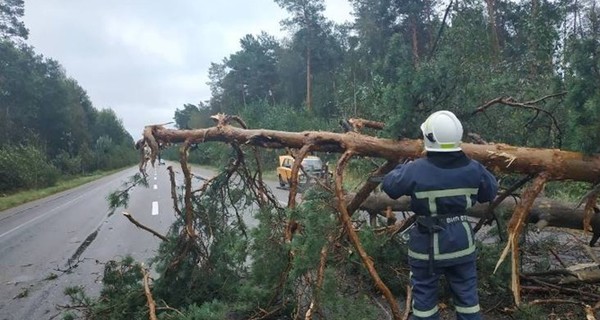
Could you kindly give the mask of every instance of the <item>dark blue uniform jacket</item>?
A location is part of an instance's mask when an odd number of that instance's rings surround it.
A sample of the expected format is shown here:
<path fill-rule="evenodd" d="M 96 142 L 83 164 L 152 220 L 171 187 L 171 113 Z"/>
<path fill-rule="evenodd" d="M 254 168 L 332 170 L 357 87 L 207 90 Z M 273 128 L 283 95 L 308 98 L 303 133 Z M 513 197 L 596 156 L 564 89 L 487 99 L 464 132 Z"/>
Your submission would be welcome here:
<path fill-rule="evenodd" d="M 480 163 L 467 157 L 461 150 L 457 152 L 428 152 L 427 156 L 405 164 L 400 165 L 386 175 L 382 183 L 382 188 L 391 198 L 396 199 L 403 195 L 409 195 L 411 199 L 411 209 L 417 215 L 438 217 L 445 222 L 442 230 L 433 233 L 433 259 L 436 266 L 445 266 L 463 263 L 475 259 L 475 245 L 471 226 L 463 215 L 467 209 L 477 202 L 488 202 L 494 199 L 498 189 L 496 178 Z M 430 258 L 431 234 L 417 228 L 413 228 L 410 232 L 409 249 L 409 263 L 414 266 L 427 266 Z"/>

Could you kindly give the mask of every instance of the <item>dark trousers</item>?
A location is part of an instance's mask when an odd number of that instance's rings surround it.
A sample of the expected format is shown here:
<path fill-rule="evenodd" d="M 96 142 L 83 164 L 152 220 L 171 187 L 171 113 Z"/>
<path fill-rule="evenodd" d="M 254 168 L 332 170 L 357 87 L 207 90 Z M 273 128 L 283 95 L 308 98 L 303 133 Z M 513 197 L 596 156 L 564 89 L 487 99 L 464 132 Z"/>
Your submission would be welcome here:
<path fill-rule="evenodd" d="M 476 263 L 473 261 L 461 264 L 443 267 L 434 267 L 432 275 L 430 267 L 417 267 L 411 266 L 411 278 L 413 301 L 413 312 L 412 319 L 439 319 L 438 304 L 439 281 L 441 274 L 445 276 L 452 294 L 454 305 L 456 310 L 457 320 L 477 320 L 482 319 L 479 310 L 479 300 L 477 290 L 477 282 Z"/>

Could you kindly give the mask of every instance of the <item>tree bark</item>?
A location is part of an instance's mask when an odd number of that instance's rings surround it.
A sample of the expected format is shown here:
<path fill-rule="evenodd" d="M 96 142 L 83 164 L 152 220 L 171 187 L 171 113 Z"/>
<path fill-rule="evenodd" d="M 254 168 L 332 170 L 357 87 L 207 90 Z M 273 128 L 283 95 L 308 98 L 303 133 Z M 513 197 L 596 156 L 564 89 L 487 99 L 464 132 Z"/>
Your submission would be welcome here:
<path fill-rule="evenodd" d="M 420 57 L 419 52 L 419 47 L 418 38 L 417 27 L 416 18 L 413 16 L 410 23 L 411 29 L 412 43 L 413 63 L 415 67 L 419 66 Z"/>
<path fill-rule="evenodd" d="M 535 200 L 529 211 L 529 216 L 527 222 L 535 225 L 538 231 L 548 227 L 567 228 L 577 230 L 583 230 L 585 211 L 583 206 L 578 207 L 574 204 L 560 202 L 548 198 L 540 197 Z M 380 192 L 371 195 L 363 202 L 358 207 L 359 210 L 363 210 L 367 212 L 371 215 L 380 215 L 387 218 L 385 211 L 389 208 L 396 212 L 410 212 L 410 196 L 403 196 L 394 201 L 385 194 Z M 594 211 L 591 218 L 590 224 L 592 235 L 589 245 L 594 246 L 600 236 L 600 212 Z M 495 211 L 507 214 L 512 213 L 517 205 L 521 202 L 521 198 L 511 198 L 504 199 L 496 208 Z M 488 208 L 488 203 L 484 204 L 478 203 L 467 210 L 467 215 L 476 218 L 482 218 L 486 216 Z M 346 194 L 346 200 L 350 203 L 355 196 L 354 194 Z"/>
<path fill-rule="evenodd" d="M 148 307 L 149 317 L 150 320 L 156 320 L 158 319 L 156 313 L 156 305 L 153 297 L 151 291 L 149 281 L 150 283 L 150 276 L 148 270 L 142 267 L 141 270 L 142 270 L 143 278 L 144 291 L 146 298 Z"/>
<path fill-rule="evenodd" d="M 491 43 L 492 56 L 496 59 L 498 57 L 500 49 L 500 44 L 498 30 L 496 22 L 496 4 L 495 0 L 486 0 L 487 10 L 489 19 L 489 23 Z"/>
<path fill-rule="evenodd" d="M 355 132 L 337 133 L 316 131 L 292 132 L 258 129 L 254 130 L 238 128 L 230 125 L 238 117 L 219 114 L 212 117 L 217 123 L 215 127 L 192 130 L 180 130 L 168 129 L 161 125 L 146 126 L 144 130 L 144 142 L 152 148 L 151 161 L 155 161 L 160 143 L 183 143 L 180 162 L 187 178 L 187 148 L 191 144 L 215 141 L 230 143 L 235 146 L 246 145 L 277 149 L 288 148 L 316 151 L 343 153 L 336 169 L 336 195 L 341 222 L 367 270 L 378 288 L 390 305 L 395 320 L 401 318 L 398 306 L 393 295 L 379 277 L 372 261 L 363 248 L 353 228 L 350 218 L 354 209 L 360 206 L 378 184 L 367 181 L 356 197 L 348 202 L 343 193 L 342 180 L 344 165 L 350 156 L 363 156 L 383 158 L 388 161 L 378 169 L 379 174 L 385 174 L 400 160 L 419 158 L 424 155 L 422 140 L 396 140 L 379 138 L 360 134 Z M 520 285 L 518 277 L 518 239 L 525 223 L 535 220 L 536 216 L 532 214 L 535 202 L 545 183 L 552 180 L 572 180 L 596 183 L 600 182 L 600 155 L 584 155 L 580 153 L 553 149 L 542 149 L 518 147 L 502 144 L 477 145 L 465 143 L 461 148 L 467 155 L 481 163 L 495 173 L 515 173 L 531 175 L 537 177 L 526 189 L 522 201 L 516 204 L 508 227 L 509 241 L 498 262 L 498 267 L 510 250 L 512 259 L 512 287 L 515 303 L 520 305 Z M 590 197 L 586 204 L 587 214 L 580 220 L 569 215 L 550 215 L 553 219 L 544 218 L 542 213 L 538 214 L 536 223 L 540 226 L 549 225 L 553 223 L 583 227 L 583 221 L 588 222 L 595 200 Z M 191 195 L 186 188 L 186 201 L 191 201 Z M 592 245 L 598 237 L 595 227 Z M 188 230 L 189 236 L 194 237 L 193 230 Z M 186 202 L 186 216 L 189 210 Z M 595 221 L 592 215 L 590 220 Z"/>
<path fill-rule="evenodd" d="M 311 60 L 311 51 L 310 47 L 307 47 L 307 52 L 306 73 L 307 71 L 306 82 L 307 89 L 306 96 L 306 104 L 307 110 L 308 112 L 312 112 L 312 84 L 311 77 L 312 79 Z"/>
<path fill-rule="evenodd" d="M 373 279 L 377 288 L 382 294 L 390 306 L 394 319 L 401 319 L 402 315 L 400 311 L 398 303 L 390 290 L 380 277 L 376 270 L 372 259 L 363 247 L 357 233 L 352 224 L 351 216 L 347 208 L 344 194 L 343 193 L 343 174 L 345 167 L 352 156 L 354 155 L 352 151 L 346 151 L 339 160 L 336 169 L 336 176 L 335 191 L 338 202 L 339 218 L 340 216 L 341 223 L 344 227 L 350 241 L 354 247 L 362 261 L 365 267 Z"/>
<path fill-rule="evenodd" d="M 358 156 L 365 156 L 381 158 L 391 161 L 419 158 L 424 154 L 422 140 L 396 140 L 373 137 L 353 132 L 339 133 L 315 131 L 289 132 L 260 129 L 242 129 L 225 124 L 227 116 L 219 115 L 219 125 L 210 128 L 191 130 L 181 130 L 169 129 L 162 126 L 147 126 L 144 132 L 144 138 L 152 149 L 152 163 L 157 156 L 157 141 L 168 143 L 180 143 L 189 139 L 189 143 L 201 143 L 209 141 L 234 142 L 273 149 L 294 148 L 300 149 L 307 144 L 313 145 L 312 151 L 320 151 L 342 153 L 350 149 Z M 500 173 L 538 174 L 542 172 L 548 172 L 548 180 L 571 180 L 596 183 L 600 181 L 600 155 L 590 155 L 557 149 L 544 149 L 519 147 L 502 144 L 494 144 L 482 145 L 463 143 L 461 148 L 470 157 L 480 162 L 493 172 Z"/>

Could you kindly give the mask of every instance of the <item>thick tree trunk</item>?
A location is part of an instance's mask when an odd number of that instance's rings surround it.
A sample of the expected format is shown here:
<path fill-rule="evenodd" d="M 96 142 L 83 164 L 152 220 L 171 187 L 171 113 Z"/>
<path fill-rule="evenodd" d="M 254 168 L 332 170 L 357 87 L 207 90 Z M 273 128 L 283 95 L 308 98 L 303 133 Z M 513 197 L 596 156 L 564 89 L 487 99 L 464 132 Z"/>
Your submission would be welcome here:
<path fill-rule="evenodd" d="M 401 159 L 420 158 L 423 154 L 423 147 L 422 140 L 400 140 L 384 139 L 360 134 L 355 132 L 339 133 L 314 131 L 296 132 L 291 132 L 257 129 L 242 129 L 221 123 L 211 128 L 191 130 L 181 130 L 169 129 L 162 126 L 147 126 L 144 133 L 144 137 L 153 150 L 153 162 L 156 157 L 158 148 L 157 141 L 169 143 L 180 143 L 187 140 L 191 143 L 200 143 L 209 141 L 233 142 L 274 149 L 293 148 L 299 149 L 308 144 L 312 145 L 311 151 L 323 151 L 341 153 L 351 149 L 358 156 L 367 156 L 381 158 L 393 161 Z M 463 143 L 462 148 L 467 155 L 480 162 L 493 172 L 502 173 L 536 174 L 547 171 L 550 180 L 572 180 L 596 183 L 600 181 L 600 155 L 586 155 L 576 152 L 565 151 L 557 149 L 543 149 L 519 147 L 502 144 L 494 144 L 482 145 Z M 221 116 L 219 121 L 223 121 L 227 116 Z"/>
<path fill-rule="evenodd" d="M 412 47 L 413 59 L 413 63 L 415 67 L 418 67 L 420 59 L 419 49 L 418 36 L 416 19 L 413 15 L 413 17 L 411 17 L 411 21 L 410 25 L 411 25 Z"/>
<path fill-rule="evenodd" d="M 496 4 L 495 0 L 486 0 L 487 9 L 489 21 L 490 36 L 491 40 L 491 44 L 492 54 L 494 58 L 498 57 L 500 49 L 500 44 L 497 24 L 496 23 Z"/>
<path fill-rule="evenodd" d="M 591 245 L 598 239 L 597 214 L 591 211 L 600 190 L 595 190 L 588 198 L 584 210 L 580 211 L 574 209 L 569 213 L 566 209 L 553 211 L 548 208 L 536 205 L 536 199 L 547 181 L 556 180 L 572 180 L 596 183 L 600 183 L 600 155 L 587 156 L 580 153 L 551 149 L 543 149 L 516 147 L 503 144 L 489 144 L 483 145 L 463 144 L 462 149 L 470 157 L 480 162 L 493 172 L 526 174 L 535 177 L 534 182 L 527 187 L 521 202 L 515 204 L 513 214 L 508 224 L 509 241 L 499 260 L 498 265 L 504 260 L 510 249 L 512 260 L 512 287 L 515 303 L 520 305 L 520 285 L 518 275 L 518 239 L 525 223 L 534 221 L 540 227 L 547 225 L 553 225 L 580 229 L 589 224 L 594 233 Z M 382 158 L 389 161 L 376 172 L 383 174 L 388 173 L 399 160 L 419 158 L 423 155 L 423 144 L 421 140 L 395 140 L 372 137 L 353 132 L 339 133 L 313 131 L 299 132 L 287 132 L 261 129 L 255 130 L 237 128 L 228 124 L 233 121 L 239 122 L 239 118 L 220 114 L 212 117 L 218 122 L 215 127 L 193 130 L 172 130 L 159 125 L 147 126 L 144 131 L 144 142 L 152 148 L 152 164 L 157 156 L 159 143 L 183 143 L 187 145 L 209 141 L 219 141 L 236 145 L 247 145 L 278 149 L 291 148 L 304 150 L 343 153 L 344 157 L 355 156 L 365 156 Z M 367 181 L 351 202 L 343 197 L 341 180 L 343 173 L 343 166 L 336 171 L 336 191 L 338 206 L 353 244 L 361 254 L 362 261 L 377 286 L 389 302 L 395 320 L 400 318 L 398 307 L 395 299 L 381 280 L 371 260 L 362 249 L 360 242 L 357 237 L 352 236 L 350 216 L 365 201 L 378 184 Z M 186 164 L 182 153 L 182 167 Z M 297 159 L 295 166 L 299 165 L 301 159 Z M 505 200 L 500 203 L 511 203 Z"/>
<path fill-rule="evenodd" d="M 546 227 L 566 228 L 578 230 L 583 230 L 583 223 L 585 212 L 583 206 L 576 207 L 576 204 L 568 204 L 547 198 L 537 198 L 529 211 L 529 216 L 528 223 L 535 224 L 537 229 L 541 230 Z M 384 193 L 381 192 L 370 195 L 358 208 L 367 212 L 372 216 L 380 215 L 384 217 L 389 218 L 386 213 L 389 209 L 395 212 L 410 212 L 410 197 L 404 196 L 396 200 L 390 198 Z M 497 213 L 508 215 L 513 212 L 516 206 L 521 202 L 521 198 L 514 198 L 510 197 L 501 202 L 495 209 Z M 600 236 L 600 213 L 594 211 L 590 223 L 592 235 L 590 242 L 591 247 L 595 244 Z M 488 204 L 477 204 L 467 210 L 467 215 L 477 218 L 483 218 L 487 215 Z M 347 194 L 347 202 L 354 198 L 354 194 Z"/>
<path fill-rule="evenodd" d="M 312 80 L 311 59 L 311 52 L 310 48 L 307 48 L 307 59 L 306 70 L 307 74 L 306 81 L 307 90 L 306 97 L 306 103 L 307 111 L 310 112 L 312 111 L 312 83 L 311 78 Z"/>

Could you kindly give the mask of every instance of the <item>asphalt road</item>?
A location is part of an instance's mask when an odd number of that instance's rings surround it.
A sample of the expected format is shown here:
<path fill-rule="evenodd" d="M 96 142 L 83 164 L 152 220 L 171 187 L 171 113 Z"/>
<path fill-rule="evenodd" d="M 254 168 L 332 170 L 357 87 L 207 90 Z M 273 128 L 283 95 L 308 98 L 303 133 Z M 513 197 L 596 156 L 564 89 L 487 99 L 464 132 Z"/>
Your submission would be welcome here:
<path fill-rule="evenodd" d="M 64 288 L 72 286 L 84 286 L 87 292 L 93 295 L 99 293 L 104 265 L 108 261 L 130 255 L 138 261 L 145 261 L 154 256 L 160 241 L 148 232 L 137 228 L 122 215 L 122 211 L 127 211 L 140 222 L 164 235 L 175 218 L 170 195 L 170 185 L 166 165 L 149 169 L 149 188 L 139 187 L 132 190 L 128 208 L 117 210 L 114 215 L 109 215 L 107 195 L 116 190 L 131 176 L 137 172 L 133 167 L 74 189 L 4 211 L 0 212 L 0 320 L 43 319 L 60 319 L 61 309 L 56 306 L 69 304 L 68 298 L 64 293 Z M 288 190 L 276 189 L 276 182 L 269 183 L 275 195 L 283 202 L 287 201 Z M 195 175 L 208 178 L 215 173 L 202 169 L 193 169 Z M 182 180 L 181 174 L 177 174 L 178 180 Z M 199 186 L 202 180 L 196 180 Z M 176 163 L 174 169 L 178 171 Z"/>

